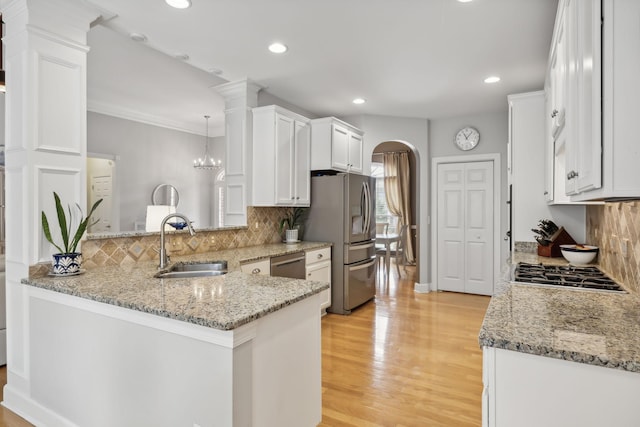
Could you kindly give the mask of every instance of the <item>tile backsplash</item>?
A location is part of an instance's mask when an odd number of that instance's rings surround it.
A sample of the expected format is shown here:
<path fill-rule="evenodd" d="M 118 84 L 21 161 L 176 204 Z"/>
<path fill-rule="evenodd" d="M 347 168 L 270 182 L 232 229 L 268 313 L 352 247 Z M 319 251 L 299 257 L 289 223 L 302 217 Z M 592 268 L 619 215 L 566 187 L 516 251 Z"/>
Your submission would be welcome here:
<path fill-rule="evenodd" d="M 235 228 L 206 231 L 198 231 L 193 237 L 187 232 L 167 232 L 166 237 L 166 245 L 169 255 L 186 255 L 214 251 L 224 249 L 231 249 L 278 242 L 282 239 L 279 230 L 280 219 L 285 216 L 289 208 L 247 207 L 247 214 L 248 226 Z M 109 237 L 86 240 L 82 242 L 83 264 L 84 268 L 108 265 L 125 265 L 137 262 L 158 259 L 159 234 L 152 235 Z M 50 268 L 50 263 L 31 265 L 30 276 L 45 274 Z"/>
<path fill-rule="evenodd" d="M 588 205 L 587 210 L 587 243 L 595 245 L 599 247 L 598 263 L 603 270 L 616 280 L 622 283 L 631 291 L 635 293 L 640 293 L 640 201 L 606 203 L 602 205 Z"/>

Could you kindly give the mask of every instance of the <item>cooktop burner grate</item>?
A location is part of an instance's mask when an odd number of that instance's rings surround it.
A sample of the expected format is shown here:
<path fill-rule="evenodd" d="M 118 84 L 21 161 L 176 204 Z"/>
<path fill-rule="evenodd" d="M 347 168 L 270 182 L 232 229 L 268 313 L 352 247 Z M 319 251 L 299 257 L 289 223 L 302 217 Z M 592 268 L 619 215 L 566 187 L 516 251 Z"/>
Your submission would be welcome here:
<path fill-rule="evenodd" d="M 565 265 L 561 266 L 523 263 L 518 263 L 515 270 L 514 277 L 514 281 L 518 282 L 567 287 L 618 292 L 625 292 L 620 285 L 619 285 L 598 269 L 597 267 L 587 266 L 582 267 L 578 266 Z"/>

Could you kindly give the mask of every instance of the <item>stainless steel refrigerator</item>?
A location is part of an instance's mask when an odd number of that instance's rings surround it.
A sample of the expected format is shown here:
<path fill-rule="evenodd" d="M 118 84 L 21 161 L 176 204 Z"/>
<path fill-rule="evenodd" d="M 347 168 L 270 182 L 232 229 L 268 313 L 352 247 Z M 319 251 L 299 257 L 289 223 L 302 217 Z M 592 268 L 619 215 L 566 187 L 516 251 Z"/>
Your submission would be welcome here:
<path fill-rule="evenodd" d="M 374 179 L 366 176 L 343 173 L 332 174 L 324 172 L 311 178 L 311 206 L 305 227 L 305 240 L 332 242 L 332 268 L 331 305 L 328 310 L 333 313 L 348 314 L 355 308 L 374 298 L 376 273 L 375 254 L 375 244 Z"/>

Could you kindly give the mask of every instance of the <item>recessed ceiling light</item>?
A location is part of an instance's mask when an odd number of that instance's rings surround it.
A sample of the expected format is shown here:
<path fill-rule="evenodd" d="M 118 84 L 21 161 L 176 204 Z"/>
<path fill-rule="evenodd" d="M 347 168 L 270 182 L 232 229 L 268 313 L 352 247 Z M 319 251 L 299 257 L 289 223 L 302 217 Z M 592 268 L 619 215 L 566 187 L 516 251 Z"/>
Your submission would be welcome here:
<path fill-rule="evenodd" d="M 473 0 L 458 0 L 458 2 L 465 3 L 470 2 Z"/>
<path fill-rule="evenodd" d="M 165 0 L 166 3 L 170 6 L 179 9 L 185 9 L 190 7 L 191 5 L 191 1 L 189 0 Z"/>
<path fill-rule="evenodd" d="M 137 42 L 146 42 L 147 40 L 147 36 L 141 33 L 136 33 L 134 32 L 129 35 L 131 39 Z"/>
<path fill-rule="evenodd" d="M 367 101 L 365 99 L 361 98 L 357 98 L 353 99 L 352 103 L 355 104 L 363 104 Z"/>
<path fill-rule="evenodd" d="M 500 81 L 500 77 L 496 76 L 491 76 L 484 79 L 485 84 L 486 83 L 496 83 Z"/>
<path fill-rule="evenodd" d="M 281 43 L 276 42 L 276 43 L 271 44 L 268 48 L 272 53 L 276 53 L 278 54 L 286 52 L 288 50 L 287 46 Z"/>

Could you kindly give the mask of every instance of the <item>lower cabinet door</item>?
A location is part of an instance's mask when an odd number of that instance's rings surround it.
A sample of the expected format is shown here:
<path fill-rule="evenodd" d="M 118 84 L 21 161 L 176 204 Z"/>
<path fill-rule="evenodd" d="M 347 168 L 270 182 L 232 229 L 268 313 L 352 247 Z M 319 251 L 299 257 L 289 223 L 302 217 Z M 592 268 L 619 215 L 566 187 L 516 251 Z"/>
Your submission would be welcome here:
<path fill-rule="evenodd" d="M 331 283 L 331 263 L 330 259 L 325 261 L 319 262 L 312 264 L 306 266 L 306 280 L 318 281 Z M 321 293 L 322 297 L 321 310 L 324 311 L 331 305 L 331 286 L 330 288 Z"/>

